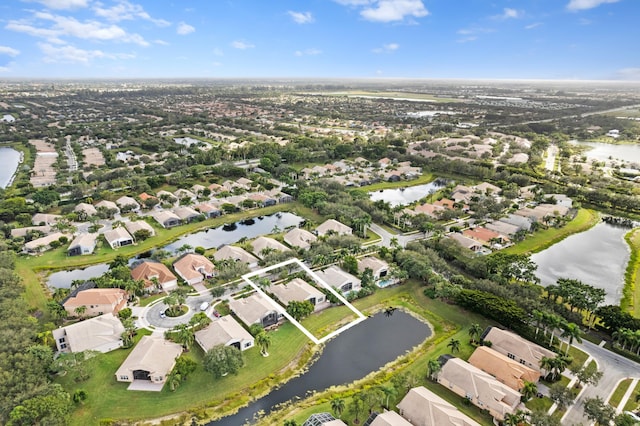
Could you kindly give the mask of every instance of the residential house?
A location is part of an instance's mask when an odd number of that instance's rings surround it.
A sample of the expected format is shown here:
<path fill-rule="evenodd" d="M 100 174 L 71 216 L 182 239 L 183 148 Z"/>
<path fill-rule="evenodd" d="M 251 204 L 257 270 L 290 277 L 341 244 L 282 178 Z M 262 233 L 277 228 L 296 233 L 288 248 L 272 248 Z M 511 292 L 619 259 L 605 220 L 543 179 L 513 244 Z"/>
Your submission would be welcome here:
<path fill-rule="evenodd" d="M 138 197 L 143 204 L 148 200 L 153 199 L 158 200 L 158 197 L 148 194 L 145 192 L 142 193 L 138 195 Z M 123 205 L 121 205 L 119 204 L 122 210 L 124 208 Z"/>
<path fill-rule="evenodd" d="M 238 179 L 237 178 L 236 183 L 245 189 L 249 190 L 253 182 L 252 180 L 242 177 Z"/>
<path fill-rule="evenodd" d="M 226 315 L 209 324 L 206 328 L 195 332 L 195 340 L 205 353 L 217 345 L 233 346 L 242 351 L 250 348 L 254 346 L 254 337 L 230 315 Z"/>
<path fill-rule="evenodd" d="M 118 227 L 110 230 L 106 231 L 103 235 L 105 239 L 112 249 L 116 249 L 120 247 L 131 245 L 134 243 L 134 239 L 124 227 Z"/>
<path fill-rule="evenodd" d="M 29 232 L 36 232 L 41 233 L 44 235 L 51 233 L 52 229 L 50 225 L 44 225 L 42 226 L 34 226 L 18 228 L 14 228 L 10 230 L 11 238 L 22 238 L 26 237 Z"/>
<path fill-rule="evenodd" d="M 77 214 L 82 215 L 87 218 L 90 217 L 97 215 L 97 211 L 95 207 L 93 205 L 86 203 L 80 203 L 74 208 L 74 212 L 79 213 Z"/>
<path fill-rule="evenodd" d="M 369 417 L 364 423 L 364 425 L 369 426 L 413 426 L 410 422 L 403 418 L 401 415 L 394 411 L 385 411 L 381 413 L 376 412 L 372 412 Z"/>
<path fill-rule="evenodd" d="M 192 192 L 198 196 L 202 194 L 205 191 L 206 187 L 202 185 L 198 184 L 194 184 L 191 189 Z"/>
<path fill-rule="evenodd" d="M 361 283 L 359 279 L 336 266 L 332 265 L 324 270 L 316 271 L 316 275 L 325 283 L 338 290 L 343 293 L 347 293 L 353 291 L 358 292 L 361 287 Z"/>
<path fill-rule="evenodd" d="M 222 185 L 215 183 L 212 184 L 207 187 L 211 190 L 211 191 L 213 194 L 217 194 L 226 190 Z"/>
<path fill-rule="evenodd" d="M 173 263 L 173 267 L 177 274 L 186 282 L 190 285 L 201 283 L 204 279 L 213 277 L 215 270 L 215 266 L 209 259 L 202 255 L 194 253 L 189 253 L 184 255 Z"/>
<path fill-rule="evenodd" d="M 437 381 L 458 395 L 469 400 L 474 405 L 483 410 L 487 410 L 492 417 L 499 421 L 504 421 L 505 415 L 514 413 L 521 402 L 521 394 L 502 383 L 489 374 L 460 359 L 446 355 L 440 358 L 442 366 L 437 376 Z"/>
<path fill-rule="evenodd" d="M 173 209 L 173 213 L 180 218 L 180 220 L 186 223 L 193 222 L 198 220 L 202 218 L 202 215 L 198 212 L 190 207 L 186 206 L 180 206 Z"/>
<path fill-rule="evenodd" d="M 197 199 L 197 195 L 194 193 L 188 190 L 184 189 L 177 189 L 173 194 L 178 200 L 182 200 L 186 198 L 190 199 L 190 200 L 194 201 Z"/>
<path fill-rule="evenodd" d="M 438 218 L 441 212 L 445 210 L 444 206 L 426 203 L 413 208 L 415 212 L 424 214 L 432 218 Z"/>
<path fill-rule="evenodd" d="M 346 424 L 339 419 L 335 419 L 330 413 L 323 412 L 321 413 L 317 413 L 313 414 L 304 422 L 302 426 L 346 426 Z"/>
<path fill-rule="evenodd" d="M 484 225 L 484 227 L 490 230 L 499 234 L 505 235 L 512 236 L 520 229 L 516 226 L 505 222 L 499 221 L 492 221 L 494 222 L 489 222 Z"/>
<path fill-rule="evenodd" d="M 290 249 L 275 239 L 261 236 L 252 241 L 251 244 L 253 249 L 253 253 L 260 259 L 264 258 L 266 254 L 273 251 L 280 252 L 288 251 Z"/>
<path fill-rule="evenodd" d="M 452 191 L 451 198 L 454 202 L 467 203 L 471 200 L 474 195 L 474 191 L 472 188 L 462 185 L 456 185 Z"/>
<path fill-rule="evenodd" d="M 95 248 L 98 234 L 86 233 L 82 233 L 77 236 L 71 243 L 67 250 L 67 255 L 70 256 L 83 255 L 92 254 Z"/>
<path fill-rule="evenodd" d="M 249 199 L 255 202 L 259 207 L 263 207 L 272 206 L 277 204 L 277 199 L 271 197 L 267 195 L 258 193 L 252 193 L 254 194 L 249 194 L 248 199 Z"/>
<path fill-rule="evenodd" d="M 85 290 L 78 292 L 73 296 L 67 298 L 62 305 L 70 316 L 74 316 L 90 317 L 100 315 L 107 313 L 117 314 L 120 310 L 126 306 L 128 296 L 126 291 L 118 288 L 94 288 Z M 78 315 L 75 308 L 84 307 L 84 313 Z"/>
<path fill-rule="evenodd" d="M 52 334 L 59 352 L 72 353 L 82 352 L 87 350 L 105 353 L 113 350 L 122 347 L 122 341 L 121 337 L 125 330 L 123 325 L 119 318 L 118 318 L 111 313 L 107 313 L 102 315 L 84 320 L 67 326 L 52 330 Z"/>
<path fill-rule="evenodd" d="M 500 219 L 501 222 L 504 222 L 518 227 L 519 230 L 524 230 L 529 231 L 533 222 L 528 218 L 521 215 L 510 214 Z"/>
<path fill-rule="evenodd" d="M 517 391 L 521 391 L 526 381 L 536 383 L 540 377 L 540 372 L 532 369 L 486 346 L 481 346 L 476 349 L 468 360 L 470 364 L 492 375 L 499 381 Z"/>
<path fill-rule="evenodd" d="M 122 196 L 116 200 L 116 204 L 119 206 L 121 211 L 127 212 L 131 211 L 136 212 L 140 211 L 140 205 L 134 198 L 127 196 Z M 143 193 L 147 197 L 144 199 L 152 198 L 156 198 Z M 140 196 L 142 200 L 142 193 Z"/>
<path fill-rule="evenodd" d="M 322 236 L 330 234 L 345 235 L 351 235 L 353 230 L 349 226 L 345 225 L 338 221 L 333 219 L 328 219 L 316 228 L 318 235 Z"/>
<path fill-rule="evenodd" d="M 363 258 L 359 259 L 357 264 L 358 270 L 361 274 L 368 268 L 373 272 L 373 276 L 375 280 L 379 280 L 384 278 L 388 276 L 389 270 L 389 266 L 387 262 L 378 258 L 372 256 L 368 256 Z"/>
<path fill-rule="evenodd" d="M 488 327 L 480 338 L 484 341 L 490 341 L 492 349 L 516 361 L 525 366 L 537 371 L 541 371 L 540 362 L 543 357 L 551 358 L 555 358 L 556 353 L 543 347 L 529 341 L 514 333 L 495 327 Z"/>
<path fill-rule="evenodd" d="M 124 382 L 133 382 L 134 380 L 149 381 L 156 384 L 164 384 L 168 376 L 175 365 L 176 360 L 182 353 L 183 349 L 181 345 L 166 340 L 160 336 L 143 336 L 139 342 L 118 369 L 115 374 L 117 381 Z"/>
<path fill-rule="evenodd" d="M 117 204 L 111 201 L 106 200 L 102 200 L 95 205 L 96 210 L 98 211 L 102 210 L 115 212 L 114 213 L 114 214 L 118 214 L 120 213 L 120 209 Z"/>
<path fill-rule="evenodd" d="M 480 426 L 479 424 L 461 412 L 454 406 L 423 386 L 419 386 L 411 389 L 397 406 L 402 417 L 406 419 L 414 426 Z"/>
<path fill-rule="evenodd" d="M 474 187 L 476 193 L 479 193 L 483 195 L 492 196 L 498 195 L 501 191 L 501 188 L 492 184 L 486 182 L 482 182 Z"/>
<path fill-rule="evenodd" d="M 248 326 L 257 324 L 263 327 L 267 327 L 276 324 L 282 315 L 271 305 L 271 303 L 258 293 L 254 293 L 248 297 L 239 299 L 231 299 L 228 305 L 235 315 Z"/>
<path fill-rule="evenodd" d="M 143 220 L 139 220 L 135 221 L 125 222 L 125 227 L 131 235 L 135 237 L 136 232 L 144 230 L 144 231 L 148 231 L 150 236 L 155 236 L 155 230 L 150 224 Z"/>
<path fill-rule="evenodd" d="M 195 206 L 193 207 L 207 218 L 213 218 L 218 217 L 222 214 L 221 210 L 217 207 L 211 204 L 207 203 L 202 203 Z"/>
<path fill-rule="evenodd" d="M 441 198 L 443 199 L 438 200 L 433 203 L 434 206 L 439 207 L 444 210 L 445 209 L 451 210 L 455 209 L 455 206 L 457 202 L 453 200 L 445 198 Z"/>
<path fill-rule="evenodd" d="M 290 302 L 295 301 L 299 302 L 307 300 L 311 302 L 314 306 L 314 310 L 318 310 L 323 302 L 325 302 L 325 294 L 310 284 L 299 278 L 295 278 L 287 283 L 270 286 L 268 291 L 274 294 L 282 303 L 286 307 Z"/>
<path fill-rule="evenodd" d="M 28 253 L 39 253 L 50 249 L 53 242 L 58 241 L 63 237 L 69 239 L 70 235 L 59 232 L 56 232 L 51 234 L 28 242 L 24 244 L 24 251 Z"/>
<path fill-rule="evenodd" d="M 152 211 L 151 216 L 164 228 L 169 228 L 183 224 L 179 216 L 172 212 L 163 210 L 164 211 Z"/>
<path fill-rule="evenodd" d="M 150 292 L 155 291 L 158 285 L 162 290 L 162 291 L 169 292 L 177 288 L 177 278 L 163 263 L 146 260 L 140 263 L 131 270 L 131 275 L 134 280 L 141 280 L 144 282 L 146 291 Z"/>
<path fill-rule="evenodd" d="M 226 245 L 217 250 L 213 255 L 213 256 L 216 261 L 227 260 L 227 259 L 247 263 L 250 268 L 254 268 L 258 266 L 258 259 L 254 256 L 243 249 L 239 247 L 228 245 Z"/>
<path fill-rule="evenodd" d="M 483 227 L 478 226 L 478 227 L 463 230 L 463 235 L 467 237 L 475 240 L 486 246 L 493 246 L 496 244 L 504 244 L 510 241 L 509 240 L 508 237 Z"/>
<path fill-rule="evenodd" d="M 300 228 L 294 228 L 287 232 L 284 236 L 284 240 L 289 246 L 304 249 L 308 249 L 313 242 L 317 241 L 317 237 L 310 232 L 304 229 Z"/>
<path fill-rule="evenodd" d="M 40 226 L 45 225 L 52 226 L 56 224 L 62 217 L 61 215 L 47 214 L 41 213 L 37 213 L 32 216 L 32 224 L 35 226 Z"/>
<path fill-rule="evenodd" d="M 446 237 L 451 239 L 455 241 L 463 247 L 475 252 L 479 252 L 482 248 L 482 244 L 474 239 L 467 237 L 459 233 L 453 232 L 454 233 L 447 234 Z"/>

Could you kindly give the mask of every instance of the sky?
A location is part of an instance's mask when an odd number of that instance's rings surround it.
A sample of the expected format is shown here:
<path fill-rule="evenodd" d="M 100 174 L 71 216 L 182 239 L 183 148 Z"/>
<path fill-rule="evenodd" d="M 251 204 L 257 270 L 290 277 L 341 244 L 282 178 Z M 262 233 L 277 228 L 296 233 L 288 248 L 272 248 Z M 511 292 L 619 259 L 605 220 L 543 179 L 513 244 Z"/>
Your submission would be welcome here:
<path fill-rule="evenodd" d="M 574 80 L 640 80 L 640 0 L 1 0 L 0 5 L 0 78 L 315 78 L 527 79 Z"/>

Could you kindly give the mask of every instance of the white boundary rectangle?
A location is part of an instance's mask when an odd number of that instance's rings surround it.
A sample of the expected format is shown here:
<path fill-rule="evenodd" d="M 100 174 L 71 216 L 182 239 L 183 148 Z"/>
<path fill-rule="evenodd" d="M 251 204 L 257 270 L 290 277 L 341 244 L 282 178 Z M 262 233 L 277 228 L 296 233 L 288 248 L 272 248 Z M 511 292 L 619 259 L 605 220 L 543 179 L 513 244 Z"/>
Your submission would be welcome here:
<path fill-rule="evenodd" d="M 298 258 L 293 258 L 286 261 L 243 275 L 242 279 L 255 289 L 257 293 L 265 297 L 274 308 L 285 317 L 301 331 L 312 341 L 316 344 L 321 344 L 366 319 L 366 316 L 357 309 L 332 287 L 325 282 L 316 274 L 302 262 Z M 295 319 L 279 304 L 269 296 L 250 279 L 251 278 L 291 264 L 295 264 L 302 268 L 310 277 L 329 291 L 353 312 L 357 315 L 356 319 L 323 337 L 318 339 Z"/>

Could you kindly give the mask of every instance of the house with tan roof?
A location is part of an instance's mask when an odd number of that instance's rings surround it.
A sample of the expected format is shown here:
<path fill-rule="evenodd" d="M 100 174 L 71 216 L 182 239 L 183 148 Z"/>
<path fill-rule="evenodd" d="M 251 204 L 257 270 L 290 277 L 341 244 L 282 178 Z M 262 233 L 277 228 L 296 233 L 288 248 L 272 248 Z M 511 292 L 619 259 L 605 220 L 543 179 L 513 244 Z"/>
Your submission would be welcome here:
<path fill-rule="evenodd" d="M 375 280 L 379 280 L 387 276 L 389 272 L 389 264 L 385 261 L 373 256 L 368 256 L 358 260 L 357 265 L 358 270 L 361 274 L 368 268 L 373 272 L 373 276 Z"/>
<path fill-rule="evenodd" d="M 259 258 L 264 258 L 267 253 L 272 251 L 281 252 L 289 251 L 288 247 L 276 240 L 272 238 L 261 236 L 252 241 L 251 245 L 253 249 L 253 253 Z"/>
<path fill-rule="evenodd" d="M 131 245 L 134 243 L 134 239 L 124 227 L 117 227 L 103 233 L 105 239 L 112 249 L 116 249 L 120 247 Z"/>
<path fill-rule="evenodd" d="M 102 315 L 84 320 L 67 326 L 52 330 L 52 334 L 59 352 L 72 353 L 81 352 L 89 350 L 105 353 L 121 347 L 123 343 L 121 337 L 125 330 L 123 325 L 119 318 L 118 318 L 111 313 L 107 313 Z"/>
<path fill-rule="evenodd" d="M 215 266 L 209 259 L 202 255 L 194 253 L 189 253 L 184 255 L 173 263 L 173 267 L 177 274 L 186 282 L 190 285 L 201 283 L 204 279 L 213 277 L 215 272 Z"/>
<path fill-rule="evenodd" d="M 41 226 L 31 226 L 19 228 L 14 228 L 10 230 L 11 238 L 22 238 L 26 237 L 29 232 L 37 232 L 46 235 L 52 232 L 51 226 L 47 225 Z"/>
<path fill-rule="evenodd" d="M 179 200 L 183 200 L 181 199 L 187 198 L 192 200 L 196 200 L 197 196 L 196 194 L 191 191 L 184 189 L 180 188 L 182 189 L 178 189 L 172 194 Z"/>
<path fill-rule="evenodd" d="M 333 265 L 323 270 L 316 271 L 316 275 L 327 284 L 343 293 L 347 293 L 353 291 L 359 291 L 361 287 L 361 283 L 359 279 L 336 266 Z"/>
<path fill-rule="evenodd" d="M 352 235 L 352 228 L 336 220 L 332 219 L 328 219 L 316 228 L 316 230 L 319 236 L 322 236 L 330 234 L 343 235 Z"/>
<path fill-rule="evenodd" d="M 499 421 L 504 421 L 505 415 L 514 413 L 521 402 L 521 394 L 502 383 L 489 374 L 458 358 L 444 355 L 441 359 L 442 366 L 436 381 L 461 397 L 466 398 L 474 405 L 483 410 L 487 410 L 492 417 Z"/>
<path fill-rule="evenodd" d="M 90 317 L 100 315 L 107 313 L 117 314 L 120 310 L 126 306 L 128 295 L 126 291 L 118 288 L 94 288 L 80 291 L 74 296 L 67 298 L 62 305 L 69 315 L 73 317 L 78 316 L 75 309 L 84 306 L 86 310 L 80 316 L 85 317 Z"/>
<path fill-rule="evenodd" d="M 515 390 L 521 391 L 524 386 L 525 381 L 536 383 L 540 377 L 540 372 L 532 369 L 486 346 L 481 346 L 476 349 L 468 360 L 470 364 L 492 375 L 498 380 Z"/>
<path fill-rule="evenodd" d="M 51 244 L 56 241 L 59 241 L 62 237 L 70 239 L 70 235 L 59 232 L 55 232 L 46 236 L 30 241 L 24 244 L 24 251 L 31 254 L 35 253 L 39 253 L 47 250 L 51 248 Z"/>
<path fill-rule="evenodd" d="M 457 242 L 461 246 L 475 252 L 479 252 L 482 248 L 482 244 L 474 239 L 467 237 L 459 233 L 453 232 L 454 233 L 447 234 L 446 237 L 451 239 Z"/>
<path fill-rule="evenodd" d="M 502 244 L 509 242 L 509 238 L 501 234 L 480 226 L 473 228 L 463 230 L 463 235 L 467 237 L 475 240 L 479 242 L 485 246 L 492 246 L 497 243 Z"/>
<path fill-rule="evenodd" d="M 116 381 L 123 382 L 146 381 L 155 384 L 163 385 L 174 366 L 177 358 L 181 355 L 183 349 L 181 345 L 166 340 L 162 337 L 158 336 L 143 336 L 141 339 L 115 373 Z M 162 390 L 160 386 L 157 390 Z"/>
<path fill-rule="evenodd" d="M 174 213 L 170 211 L 162 210 L 164 211 L 152 211 L 151 216 L 165 229 L 177 226 L 182 224 L 181 218 Z"/>
<path fill-rule="evenodd" d="M 268 291 L 274 294 L 283 305 L 286 306 L 293 301 L 301 302 L 306 300 L 311 302 L 314 306 L 314 310 L 318 310 L 326 299 L 324 293 L 300 278 L 295 278 L 286 283 L 270 286 Z"/>
<path fill-rule="evenodd" d="M 488 327 L 480 338 L 484 341 L 490 341 L 492 345 L 491 348 L 496 351 L 519 363 L 536 371 L 541 371 L 540 362 L 543 357 L 551 358 L 555 358 L 556 353 L 543 347 L 529 341 L 514 333 L 495 327 Z"/>
<path fill-rule="evenodd" d="M 426 204 L 419 205 L 414 208 L 415 213 L 421 213 L 433 218 L 438 218 L 441 212 L 446 209 L 442 206 L 433 204 L 425 203 Z"/>
<path fill-rule="evenodd" d="M 98 234 L 87 233 L 83 233 L 76 236 L 66 251 L 68 256 L 85 255 L 91 254 L 94 251 Z"/>
<path fill-rule="evenodd" d="M 97 215 L 97 211 L 95 207 L 93 205 L 86 203 L 78 203 L 74 209 L 74 212 L 85 215 L 85 217 L 91 217 Z"/>
<path fill-rule="evenodd" d="M 219 216 L 222 214 L 221 210 L 217 207 L 209 203 L 202 203 L 195 206 L 194 207 L 196 210 L 203 214 L 207 218 L 214 218 Z"/>
<path fill-rule="evenodd" d="M 117 205 L 117 204 L 111 201 L 106 200 L 102 200 L 95 205 L 97 211 L 103 210 L 115 212 L 115 214 L 119 214 L 120 213 L 120 209 Z"/>
<path fill-rule="evenodd" d="M 150 236 L 155 236 L 155 230 L 150 224 L 143 220 L 138 220 L 136 221 L 125 222 L 125 227 L 131 235 L 135 237 L 136 232 L 144 230 L 149 232 Z"/>
<path fill-rule="evenodd" d="M 173 209 L 173 213 L 179 217 L 184 223 L 193 222 L 199 220 L 202 216 L 201 214 L 192 208 L 187 206 L 180 206 Z"/>
<path fill-rule="evenodd" d="M 146 260 L 135 266 L 131 271 L 131 275 L 134 280 L 141 280 L 145 283 L 145 291 L 150 292 L 157 290 L 155 282 L 156 282 L 164 292 L 169 292 L 177 288 L 177 278 L 163 263 Z"/>
<path fill-rule="evenodd" d="M 310 232 L 304 229 L 300 228 L 294 228 L 287 232 L 284 236 L 284 242 L 293 247 L 300 248 L 305 250 L 309 248 L 313 242 L 317 241 L 317 237 Z"/>
<path fill-rule="evenodd" d="M 480 426 L 479 424 L 461 412 L 454 406 L 423 386 L 419 386 L 411 389 L 397 406 L 402 417 L 406 419 L 414 426 Z"/>
<path fill-rule="evenodd" d="M 404 419 L 401 415 L 394 411 L 385 411 L 381 413 L 374 412 L 370 414 L 368 419 L 363 423 L 368 426 L 413 426 L 408 420 Z"/>
<path fill-rule="evenodd" d="M 62 217 L 61 215 L 47 214 L 41 213 L 37 213 L 32 216 L 32 225 L 37 226 L 46 225 L 51 226 L 55 225 Z"/>
<path fill-rule="evenodd" d="M 475 192 L 478 192 L 483 195 L 493 196 L 497 195 L 501 192 L 501 188 L 492 184 L 486 182 L 482 182 L 474 187 Z"/>
<path fill-rule="evenodd" d="M 205 353 L 217 345 L 233 346 L 242 351 L 250 348 L 254 346 L 254 337 L 248 332 L 230 315 L 226 315 L 212 322 L 204 329 L 195 332 L 195 340 Z"/>
<path fill-rule="evenodd" d="M 134 198 L 127 196 L 122 196 L 116 200 L 116 204 L 119 206 L 121 211 L 126 212 L 132 211 L 133 212 L 138 212 L 140 209 L 140 205 Z M 143 194 L 147 197 L 144 199 L 156 198 L 144 193 L 139 196 L 144 202 Z"/>
<path fill-rule="evenodd" d="M 499 234 L 504 235 L 511 236 L 520 230 L 517 226 L 501 221 L 492 221 L 494 222 L 489 222 L 484 225 L 484 227 Z"/>
<path fill-rule="evenodd" d="M 264 297 L 257 293 L 255 293 L 245 298 L 237 299 L 231 299 L 229 302 L 229 307 L 242 322 L 249 327 L 255 323 L 263 327 L 267 327 L 276 324 L 282 316 Z"/>
<path fill-rule="evenodd" d="M 165 201 L 173 204 L 179 200 L 175 197 L 175 195 L 168 191 L 164 190 L 161 190 L 157 191 L 157 198 L 158 198 L 164 202 L 164 200 L 167 200 Z"/>
<path fill-rule="evenodd" d="M 229 260 L 240 261 L 248 264 L 250 268 L 258 267 L 258 258 L 257 258 L 243 249 L 242 248 L 230 245 L 226 245 L 217 250 L 213 255 L 213 256 L 216 261 Z"/>

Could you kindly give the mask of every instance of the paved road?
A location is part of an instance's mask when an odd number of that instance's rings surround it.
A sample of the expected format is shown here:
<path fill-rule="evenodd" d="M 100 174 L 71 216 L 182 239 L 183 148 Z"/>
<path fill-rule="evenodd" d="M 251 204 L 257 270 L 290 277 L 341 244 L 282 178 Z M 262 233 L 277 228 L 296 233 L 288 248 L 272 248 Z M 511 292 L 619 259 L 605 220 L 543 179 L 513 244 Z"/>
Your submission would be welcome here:
<path fill-rule="evenodd" d="M 161 302 L 142 309 L 137 313 L 138 317 L 141 318 L 140 325 L 143 326 L 150 325 L 158 329 L 170 329 L 180 324 L 188 322 L 196 313 L 201 312 L 200 307 L 203 302 L 212 302 L 213 298 L 210 293 L 205 295 L 187 297 L 185 304 L 190 310 L 184 315 L 174 318 L 167 317 L 161 318 L 160 313 L 165 310 L 168 306 Z M 210 306 L 206 311 L 207 315 L 211 318 L 212 309 Z"/>
<path fill-rule="evenodd" d="M 585 399 L 600 396 L 602 399 L 607 400 L 616 387 L 619 381 L 626 378 L 640 377 L 640 364 L 623 357 L 617 354 L 583 339 L 583 344 L 574 343 L 575 346 L 591 355 L 598 365 L 598 369 L 604 373 L 604 374 L 597 386 L 587 386 L 585 390 L 579 395 L 575 402 L 567 411 L 563 419 L 563 424 L 570 425 L 575 425 L 579 424 L 588 425 L 593 423 L 584 416 L 583 408 Z"/>
<path fill-rule="evenodd" d="M 553 172 L 555 169 L 555 162 L 558 151 L 558 147 L 556 145 L 552 144 L 548 147 L 547 151 L 547 155 L 545 164 L 545 168 L 548 170 Z"/>
<path fill-rule="evenodd" d="M 392 246 L 391 242 L 393 238 L 397 239 L 399 245 L 404 248 L 411 241 L 425 238 L 425 234 L 421 232 L 407 235 L 401 234 L 393 234 L 373 222 L 370 227 L 372 231 L 380 236 L 382 240 L 375 245 L 390 247 Z"/>

